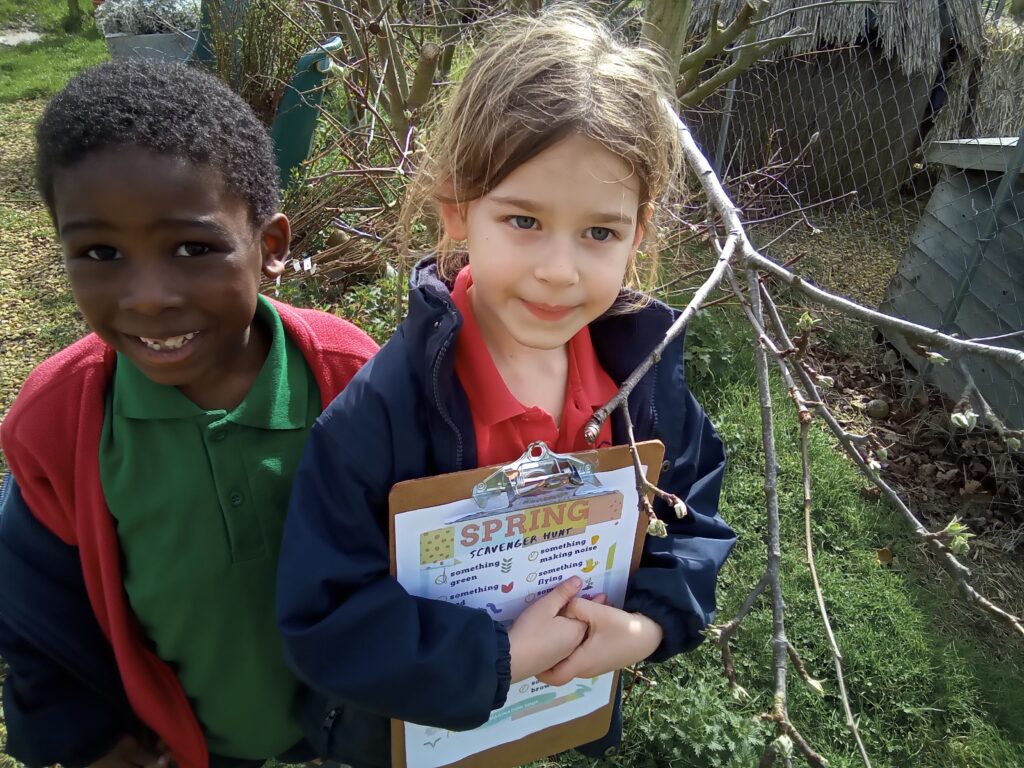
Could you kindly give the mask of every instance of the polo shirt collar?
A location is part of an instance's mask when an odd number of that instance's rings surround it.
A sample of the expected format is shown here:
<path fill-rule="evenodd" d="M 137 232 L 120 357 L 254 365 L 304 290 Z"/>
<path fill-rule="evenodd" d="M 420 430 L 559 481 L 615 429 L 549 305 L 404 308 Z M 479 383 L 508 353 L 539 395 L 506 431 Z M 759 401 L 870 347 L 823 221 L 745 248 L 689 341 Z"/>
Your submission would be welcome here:
<path fill-rule="evenodd" d="M 125 356 L 118 354 L 114 378 L 113 410 L 115 414 L 132 419 L 185 419 L 205 415 L 219 415 L 231 422 L 262 429 L 297 429 L 305 427 L 308 393 L 304 361 L 299 352 L 289 345 L 280 317 L 270 302 L 260 294 L 255 319 L 271 332 L 271 345 L 266 359 L 244 400 L 232 411 L 226 414 L 222 411 L 205 411 L 190 400 L 175 387 L 157 384 L 140 372 Z"/>
<path fill-rule="evenodd" d="M 618 388 L 601 367 L 593 345 L 589 326 L 584 326 L 570 341 L 568 347 L 569 364 L 575 369 L 575 375 L 569 374 L 569 386 L 574 387 L 578 397 L 578 402 L 585 402 L 595 410 L 605 405 L 617 393 Z"/>
<path fill-rule="evenodd" d="M 512 395 L 500 374 L 487 347 L 474 314 L 468 291 L 472 284 L 471 268 L 467 265 L 459 272 L 451 293 L 452 299 L 463 319 L 456 350 L 460 382 L 470 401 L 474 416 L 481 425 L 492 426 L 525 413 L 527 409 Z M 569 367 L 568 386 L 577 397 L 577 402 L 586 402 L 595 409 L 604 405 L 615 393 L 615 388 L 609 393 L 596 356 L 588 327 L 584 326 L 568 343 L 568 361 Z"/>
<path fill-rule="evenodd" d="M 473 281 L 468 264 L 459 272 L 450 296 L 464 321 L 459 332 L 456 352 L 462 386 L 471 402 L 473 413 L 481 424 L 491 426 L 524 413 L 526 409 L 511 393 L 500 374 L 487 347 L 475 317 L 468 291 Z"/>

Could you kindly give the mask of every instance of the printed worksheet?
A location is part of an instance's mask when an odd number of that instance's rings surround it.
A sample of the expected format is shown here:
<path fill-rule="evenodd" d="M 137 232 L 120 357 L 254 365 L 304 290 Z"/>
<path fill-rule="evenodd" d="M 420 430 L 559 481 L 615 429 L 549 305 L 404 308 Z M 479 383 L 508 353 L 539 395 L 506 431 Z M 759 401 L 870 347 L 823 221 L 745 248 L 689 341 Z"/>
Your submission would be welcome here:
<path fill-rule="evenodd" d="M 623 606 L 638 517 L 636 482 L 632 467 L 594 474 L 596 482 L 513 499 L 499 510 L 481 511 L 473 498 L 401 514 L 395 517 L 397 579 L 410 593 L 486 610 L 496 620 L 509 626 L 524 608 L 574 574 L 585 582 L 580 595 L 586 599 L 605 592 L 611 605 Z M 562 687 L 551 687 L 531 678 L 511 686 L 504 708 L 494 711 L 486 724 L 472 731 L 456 732 L 405 723 L 407 768 L 435 768 L 590 713 L 608 703 L 614 676 L 610 673 L 590 679 L 577 679 Z"/>

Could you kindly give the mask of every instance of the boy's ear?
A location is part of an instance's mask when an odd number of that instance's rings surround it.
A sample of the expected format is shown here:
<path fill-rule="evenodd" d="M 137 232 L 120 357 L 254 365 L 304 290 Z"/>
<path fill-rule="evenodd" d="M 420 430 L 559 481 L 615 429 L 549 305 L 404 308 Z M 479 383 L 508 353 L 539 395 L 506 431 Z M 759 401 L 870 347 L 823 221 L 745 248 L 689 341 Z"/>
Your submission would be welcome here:
<path fill-rule="evenodd" d="M 440 203 L 440 214 L 446 234 L 452 239 L 458 241 L 465 240 L 468 234 L 466 222 L 465 210 L 465 206 L 455 203 Z"/>
<path fill-rule="evenodd" d="M 272 216 L 262 228 L 260 234 L 260 241 L 263 273 L 270 278 L 275 278 L 282 274 L 285 268 L 285 260 L 289 253 L 291 232 L 289 222 L 286 216 L 280 212 Z"/>

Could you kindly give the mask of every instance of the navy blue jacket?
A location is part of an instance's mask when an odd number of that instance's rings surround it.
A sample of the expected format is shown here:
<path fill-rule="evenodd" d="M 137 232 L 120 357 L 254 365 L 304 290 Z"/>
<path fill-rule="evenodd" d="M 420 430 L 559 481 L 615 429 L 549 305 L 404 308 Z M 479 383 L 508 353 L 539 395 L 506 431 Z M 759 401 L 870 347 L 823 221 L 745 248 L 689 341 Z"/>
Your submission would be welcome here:
<path fill-rule="evenodd" d="M 320 694 L 308 707 L 313 726 L 324 711 L 316 746 L 332 758 L 357 766 L 385 766 L 389 762 L 388 717 L 455 730 L 479 727 L 505 700 L 510 680 L 509 642 L 505 630 L 484 611 L 409 595 L 389 574 L 388 493 L 400 481 L 477 467 L 473 421 L 466 396 L 455 374 L 455 349 L 462 320 L 431 258 L 414 270 L 408 315 L 390 340 L 322 414 L 314 426 L 295 478 L 279 561 L 278 614 L 287 659 L 301 679 Z M 690 513 L 681 521 L 660 501 L 655 509 L 668 526 L 668 538 L 647 538 L 639 571 L 630 581 L 624 609 L 644 613 L 664 627 L 664 640 L 650 659 L 661 660 L 696 647 L 715 612 L 715 578 L 735 542 L 735 534 L 716 512 L 726 454 L 711 424 L 687 388 L 683 375 L 683 340 L 676 340 L 633 392 L 628 401 L 637 440 L 661 439 L 667 451 L 659 485 L 684 499 Z M 619 384 L 634 370 L 678 315 L 657 301 L 635 313 L 602 317 L 590 325 L 594 348 L 605 371 Z M 586 751 L 591 754 L 618 743 L 620 719 L 615 717 L 612 733 Z M 613 442 L 626 443 L 625 426 L 618 412 L 613 417 Z"/>
<path fill-rule="evenodd" d="M 7 476 L 0 487 L 0 584 L 19 587 L 4 590 L 4 600 L 0 601 L 0 647 L 5 660 L 20 673 L 6 677 L 2 691 L 8 736 L 6 751 L 29 766 L 44 766 L 60 761 L 68 768 L 87 765 L 105 755 L 123 735 L 143 730 L 127 701 L 111 648 L 100 628 L 88 600 L 77 550 L 59 540 L 40 524 L 26 506 L 12 477 Z M 61 616 L 61 626 L 54 626 L 51 616 Z M 40 604 L 48 607 L 45 613 L 38 610 Z"/>

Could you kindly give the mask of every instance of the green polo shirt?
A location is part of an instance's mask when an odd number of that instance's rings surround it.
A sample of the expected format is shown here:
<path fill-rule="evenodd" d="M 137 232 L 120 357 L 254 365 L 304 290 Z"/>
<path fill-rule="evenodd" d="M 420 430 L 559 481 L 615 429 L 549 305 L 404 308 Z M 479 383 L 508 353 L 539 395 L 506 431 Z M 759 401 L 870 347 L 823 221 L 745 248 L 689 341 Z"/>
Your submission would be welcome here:
<path fill-rule="evenodd" d="M 155 384 L 119 354 L 107 403 L 100 453 L 100 470 L 104 494 L 116 524 L 123 555 L 125 588 L 132 607 L 159 656 L 175 668 L 206 735 L 211 754 L 256 759 L 276 756 L 302 739 L 297 713 L 298 683 L 285 665 L 275 614 L 276 568 L 291 482 L 310 427 L 321 411 L 319 389 L 299 349 L 287 338 L 276 310 L 261 296 L 256 319 L 272 330 L 271 350 L 247 397 L 232 412 L 202 410 L 174 387 Z"/>

